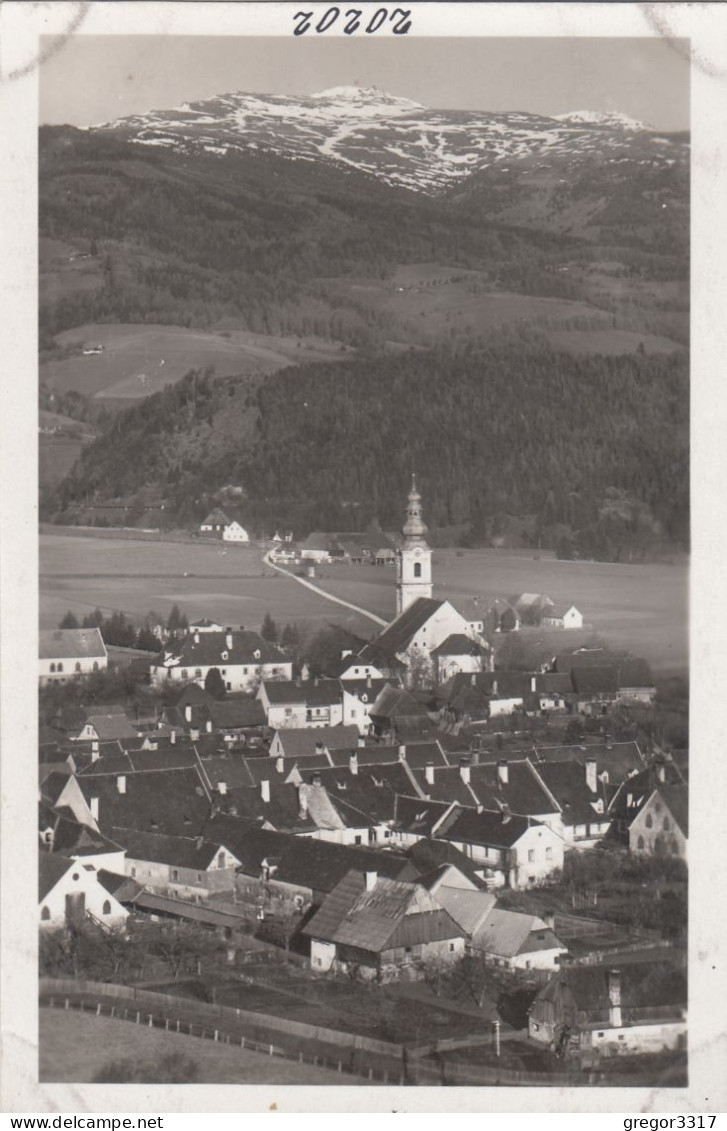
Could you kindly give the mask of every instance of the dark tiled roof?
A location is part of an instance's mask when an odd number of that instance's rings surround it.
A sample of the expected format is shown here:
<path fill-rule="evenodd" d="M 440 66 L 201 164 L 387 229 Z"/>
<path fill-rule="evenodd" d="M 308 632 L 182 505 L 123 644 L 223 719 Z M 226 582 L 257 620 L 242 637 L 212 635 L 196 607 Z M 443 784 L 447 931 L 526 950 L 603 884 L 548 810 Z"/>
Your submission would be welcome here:
<path fill-rule="evenodd" d="M 107 656 L 106 648 L 98 628 L 87 628 L 83 629 L 67 629 L 41 630 L 39 634 L 39 655 L 41 659 L 103 658 Z"/>
<path fill-rule="evenodd" d="M 138 733 L 124 714 L 93 714 L 88 717 L 87 724 L 93 727 L 100 740 L 107 741 L 117 739 L 121 740 L 136 737 Z"/>
<path fill-rule="evenodd" d="M 446 831 L 436 834 L 443 839 L 492 847 L 511 848 L 530 827 L 539 823 L 520 816 L 506 816 L 502 812 L 484 811 L 480 812 L 470 809 L 463 809 Z"/>
<path fill-rule="evenodd" d="M 208 514 L 201 525 L 201 526 L 228 525 L 230 520 L 227 514 L 222 509 L 218 507 Z"/>
<path fill-rule="evenodd" d="M 75 820 L 61 818 L 56 825 L 53 838 L 53 852 L 66 856 L 85 856 L 119 852 L 123 850 L 121 845 Z"/>
<path fill-rule="evenodd" d="M 407 850 L 406 854 L 419 870 L 425 874 L 444 865 L 453 865 L 472 882 L 481 888 L 484 881 L 478 873 L 478 869 L 467 856 L 452 844 L 445 840 L 423 838 Z"/>
<path fill-rule="evenodd" d="M 656 788 L 661 789 L 665 786 L 682 786 L 686 785 L 684 776 L 678 765 L 670 761 L 661 762 L 661 772 L 658 763 L 654 763 L 642 770 L 626 778 L 619 787 L 610 804 L 610 814 L 617 819 L 630 821 L 636 816 Z M 663 773 L 665 781 L 659 782 L 659 772 Z"/>
<path fill-rule="evenodd" d="M 143 886 L 130 877 L 109 871 L 105 869 L 98 869 L 97 878 L 104 888 L 120 902 L 132 902 L 143 890 Z"/>
<path fill-rule="evenodd" d="M 687 1002 L 687 988 L 686 971 L 675 963 L 663 962 L 631 963 L 616 967 L 620 974 L 623 1015 L 625 1020 L 637 1019 L 641 1011 L 656 1007 L 672 1006 L 676 1009 L 685 1007 Z M 569 966 L 554 975 L 536 997 L 532 1010 L 533 1016 L 537 1016 L 541 1004 L 557 1001 L 564 987 L 573 995 L 581 1023 L 608 1022 L 609 1013 L 608 974 L 613 964 L 607 966 Z"/>
<path fill-rule="evenodd" d="M 261 702 L 255 698 L 246 698 L 244 699 L 228 699 L 220 701 L 213 701 L 209 707 L 209 712 L 215 727 L 222 729 L 266 726 L 265 710 Z"/>
<path fill-rule="evenodd" d="M 212 841 L 197 837 L 174 836 L 156 833 L 149 833 L 131 829 L 116 829 L 114 833 L 124 841 L 129 859 L 152 862 L 201 871 L 205 871 L 216 858 L 219 851 L 224 848 L 230 849 L 220 841 Z"/>
<path fill-rule="evenodd" d="M 227 632 L 200 632 L 196 643 L 194 633 L 190 633 L 177 644 L 171 643 L 166 646 L 164 666 L 186 668 L 213 666 L 221 667 L 228 666 L 266 664 L 272 663 L 290 664 L 290 659 L 275 645 L 267 641 L 257 633 L 245 630 L 232 631 L 232 646 L 227 647 Z M 168 664 L 166 658 L 171 658 Z"/>
<path fill-rule="evenodd" d="M 450 634 L 442 643 L 432 650 L 431 655 L 436 656 L 481 656 L 487 654 L 487 650 L 469 637 L 463 634 Z"/>
<path fill-rule="evenodd" d="M 605 822 L 610 819 L 607 812 L 608 792 L 601 782 L 597 779 L 597 792 L 592 794 L 586 783 L 585 769 L 577 762 L 571 761 L 539 763 L 537 772 L 557 801 L 562 811 L 562 818 L 565 825 Z M 598 814 L 591 804 L 600 800 L 603 804 L 604 812 Z"/>
<path fill-rule="evenodd" d="M 392 878 L 412 878 L 418 873 L 404 855 L 356 846 L 341 845 L 326 841 L 264 830 L 249 830 L 239 842 L 241 871 L 250 876 L 260 877 L 263 860 L 275 858 L 275 869 L 270 879 L 328 894 L 353 869 L 363 872 L 375 871 L 380 875 Z"/>
<path fill-rule="evenodd" d="M 373 719 L 387 721 L 396 721 L 400 719 L 428 719 L 428 713 L 426 707 L 409 692 L 388 684 L 384 686 L 369 710 L 369 716 Z"/>
<path fill-rule="evenodd" d="M 94 796 L 98 799 L 98 823 L 101 829 L 110 831 L 115 828 L 132 828 L 142 831 L 155 831 L 176 835 L 198 835 L 209 814 L 210 804 L 208 794 L 198 768 L 190 768 L 82 776 L 77 779 L 88 804 Z M 125 777 L 125 793 L 119 792 L 117 779 L 121 776 Z"/>
<path fill-rule="evenodd" d="M 635 658 L 618 663 L 618 682 L 620 688 L 652 688 L 654 684 L 653 676 L 646 660 Z"/>
<path fill-rule="evenodd" d="M 336 749 L 348 749 L 356 746 L 359 735 L 358 727 L 354 725 L 344 726 L 290 728 L 281 729 L 277 733 L 283 746 L 285 757 L 305 757 L 321 752 L 315 748 L 319 744 L 331 750 Z"/>
<path fill-rule="evenodd" d="M 597 760 L 599 775 L 607 771 L 609 783 L 618 783 L 626 778 L 628 774 L 645 767 L 645 760 L 636 741 L 618 742 L 593 742 L 581 745 L 538 746 L 522 754 L 528 753 L 538 770 L 542 762 L 553 762 L 572 761 L 583 767 L 587 759 Z"/>
<path fill-rule="evenodd" d="M 372 647 L 392 656 L 405 652 L 414 636 L 442 606 L 444 602 L 436 599 L 420 597 L 414 601 L 388 626 L 372 641 Z"/>
<path fill-rule="evenodd" d="M 584 648 L 557 654 L 554 659 L 553 670 L 559 673 L 569 673 L 573 668 L 596 667 L 607 667 L 617 665 L 630 659 L 628 653 L 622 652 L 614 652 L 608 649 L 600 648 Z"/>
<path fill-rule="evenodd" d="M 574 690 L 578 694 L 616 694 L 618 690 L 618 671 L 616 667 L 600 666 L 588 666 L 584 667 L 572 667 L 571 674 Z"/>
<path fill-rule="evenodd" d="M 321 783 L 326 790 L 332 802 L 348 825 L 356 825 L 362 823 L 383 823 L 393 819 L 397 793 L 406 794 L 413 792 L 416 787 L 405 765 L 398 762 L 374 766 L 359 766 L 357 774 L 352 774 L 347 766 L 320 770 Z M 360 814 L 364 821 L 357 819 L 355 814 Z M 310 776 L 304 773 L 304 778 Z"/>
<path fill-rule="evenodd" d="M 340 680 L 339 684 L 341 691 L 345 691 L 360 698 L 365 702 L 369 704 L 373 704 L 380 693 L 389 681 L 385 677 L 380 678 L 360 679 L 352 679 Z"/>
<path fill-rule="evenodd" d="M 74 864 L 79 867 L 76 862 L 57 854 L 40 853 L 39 858 L 39 899 L 42 900 L 56 885 L 59 881 Z"/>
<path fill-rule="evenodd" d="M 418 770 L 413 771 L 420 788 L 424 793 L 434 799 L 450 801 L 455 800 L 465 806 L 481 805 L 485 808 L 495 810 L 506 804 L 514 814 L 537 816 L 558 812 L 558 808 L 528 759 L 514 761 L 507 760 L 507 782 L 501 782 L 497 762 L 469 766 L 469 786 L 463 781 L 460 766 L 434 767 L 434 784 L 427 783 L 424 771 Z"/>
<path fill-rule="evenodd" d="M 658 792 L 685 836 L 688 836 L 689 828 L 689 818 L 688 789 L 686 785 L 659 785 Z"/>
<path fill-rule="evenodd" d="M 324 679 L 320 680 L 284 681 L 264 681 L 265 691 L 271 704 L 305 704 L 309 706 L 326 706 L 340 702 L 341 698 L 341 689 L 339 681 L 335 679 Z"/>
<path fill-rule="evenodd" d="M 401 830 L 427 838 L 432 836 L 436 827 L 438 836 L 440 829 L 449 828 L 461 811 L 461 807 L 444 801 L 432 801 L 414 797 L 398 795 L 395 804 L 394 827 Z"/>

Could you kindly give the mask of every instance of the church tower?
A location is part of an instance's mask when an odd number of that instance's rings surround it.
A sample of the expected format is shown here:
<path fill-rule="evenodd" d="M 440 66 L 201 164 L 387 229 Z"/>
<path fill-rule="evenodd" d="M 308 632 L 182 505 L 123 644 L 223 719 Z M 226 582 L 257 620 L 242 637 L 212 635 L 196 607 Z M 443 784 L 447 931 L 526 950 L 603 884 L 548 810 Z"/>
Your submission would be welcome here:
<path fill-rule="evenodd" d="M 404 538 L 403 548 L 397 553 L 397 616 L 419 597 L 432 598 L 431 560 L 431 551 L 426 540 L 427 528 L 422 519 L 421 497 L 417 489 L 414 475 L 412 475 L 412 485 L 408 497 L 406 518 L 402 531 Z"/>

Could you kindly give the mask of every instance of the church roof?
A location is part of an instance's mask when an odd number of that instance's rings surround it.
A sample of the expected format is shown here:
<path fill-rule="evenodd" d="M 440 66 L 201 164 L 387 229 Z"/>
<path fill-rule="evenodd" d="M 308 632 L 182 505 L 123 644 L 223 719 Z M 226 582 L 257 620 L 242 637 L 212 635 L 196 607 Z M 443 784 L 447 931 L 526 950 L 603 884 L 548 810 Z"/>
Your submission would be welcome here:
<path fill-rule="evenodd" d="M 386 627 L 372 643 L 373 647 L 394 656 L 406 650 L 416 634 L 442 606 L 445 602 L 437 599 L 420 597 L 415 600 L 400 613 L 391 624 Z"/>

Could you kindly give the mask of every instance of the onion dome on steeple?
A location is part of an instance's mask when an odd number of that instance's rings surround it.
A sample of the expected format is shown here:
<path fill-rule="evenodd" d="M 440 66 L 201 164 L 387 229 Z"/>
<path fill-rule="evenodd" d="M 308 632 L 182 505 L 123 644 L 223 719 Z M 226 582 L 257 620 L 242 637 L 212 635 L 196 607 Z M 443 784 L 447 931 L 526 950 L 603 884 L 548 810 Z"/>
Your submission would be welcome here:
<path fill-rule="evenodd" d="M 426 545 L 426 536 L 428 529 L 422 518 L 421 497 L 417 489 L 415 475 L 412 473 L 412 483 L 408 498 L 406 518 L 402 531 L 407 545 L 413 544 Z"/>

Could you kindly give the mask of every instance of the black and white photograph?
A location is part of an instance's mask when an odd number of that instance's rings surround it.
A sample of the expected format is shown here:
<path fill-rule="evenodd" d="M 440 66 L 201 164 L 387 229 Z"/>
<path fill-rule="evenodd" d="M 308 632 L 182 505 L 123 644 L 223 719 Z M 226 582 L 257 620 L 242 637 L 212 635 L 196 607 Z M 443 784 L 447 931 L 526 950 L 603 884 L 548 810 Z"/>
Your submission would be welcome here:
<path fill-rule="evenodd" d="M 333 1110 L 370 1110 L 364 1097 L 452 1087 L 484 1096 L 567 1094 L 563 1110 L 606 1110 L 613 1088 L 635 1112 L 646 1092 L 666 1110 L 683 1110 L 690 1086 L 697 951 L 704 976 L 712 958 L 693 941 L 710 866 L 691 851 L 690 820 L 703 828 L 709 811 L 690 806 L 690 689 L 721 652 L 694 655 L 689 590 L 694 543 L 692 406 L 704 413 L 704 387 L 692 375 L 696 209 L 693 83 L 713 81 L 666 6 L 615 5 L 640 21 L 590 33 L 558 13 L 569 5 L 503 5 L 533 11 L 532 29 L 513 11 L 508 35 L 466 22 L 416 35 L 426 8 L 279 5 L 270 35 L 245 26 L 245 4 L 179 5 L 198 21 L 126 31 L 109 8 L 139 17 L 138 6 L 67 4 L 64 35 L 39 30 L 32 70 L 37 89 L 35 200 L 37 368 L 21 375 L 37 436 L 28 436 L 25 532 L 35 546 L 24 630 L 38 654 L 22 693 L 23 759 L 34 782 L 23 825 L 30 853 L 22 912 L 36 947 L 37 1085 L 173 1085 L 182 1112 L 186 1085 L 338 1088 Z M 700 740 L 691 774 L 705 791 L 718 748 Z M 714 573 L 709 602 L 723 604 Z"/>

